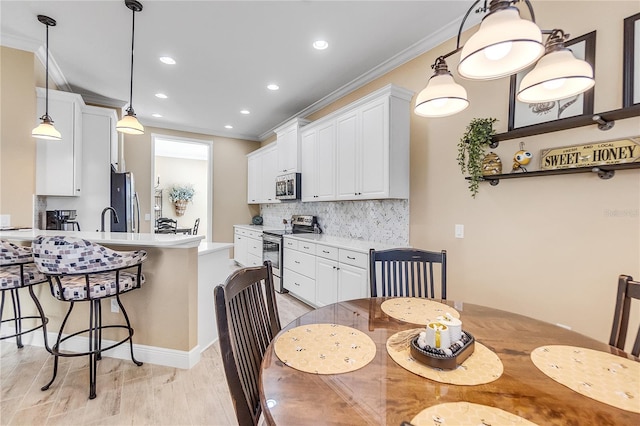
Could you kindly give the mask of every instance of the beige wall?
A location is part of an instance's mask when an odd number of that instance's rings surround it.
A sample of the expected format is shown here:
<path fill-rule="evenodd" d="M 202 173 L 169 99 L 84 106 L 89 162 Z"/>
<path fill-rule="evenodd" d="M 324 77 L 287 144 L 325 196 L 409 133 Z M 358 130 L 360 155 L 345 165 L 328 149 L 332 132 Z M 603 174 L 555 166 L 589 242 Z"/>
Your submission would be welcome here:
<path fill-rule="evenodd" d="M 411 115 L 410 245 L 433 250 L 447 249 L 449 258 L 448 285 L 450 298 L 517 312 L 553 323 L 565 324 L 582 333 L 606 342 L 610 333 L 618 275 L 624 273 L 640 278 L 640 175 L 638 170 L 618 171 L 612 180 L 603 180 L 588 174 L 505 180 L 495 187 L 482 184 L 476 200 L 471 197 L 456 161 L 457 143 L 472 117 L 498 117 L 497 132 L 507 130 L 509 78 L 486 82 L 465 81 L 456 75 L 456 79 L 468 90 L 471 106 L 461 114 L 436 120 Z M 543 28 L 562 28 L 576 37 L 597 29 L 595 108 L 596 113 L 622 107 L 622 23 L 624 18 L 640 11 L 638 1 L 576 2 L 555 1 L 534 3 L 537 23 Z M 619 120 L 611 131 L 603 132 L 593 126 L 502 142 L 497 151 L 506 167 L 510 167 L 513 154 L 522 140 L 534 154 L 534 163 L 538 162 L 540 149 L 640 135 L 640 118 Z M 424 88 L 431 73 L 430 66 L 438 56 L 455 48 L 455 40 L 451 40 L 380 78 L 310 117 L 316 119 L 347 104 L 384 85 L 393 83 L 418 92 Z M 454 239 L 454 224 L 465 225 L 465 239 Z M 450 70 L 455 70 L 460 57 L 456 54 L 448 60 Z"/>
<path fill-rule="evenodd" d="M 249 223 L 255 209 L 246 204 L 247 178 L 247 167 L 246 154 L 258 148 L 260 143 L 251 141 L 218 137 L 212 136 L 157 128 L 146 126 L 144 135 L 136 136 L 126 135 L 123 144 L 125 164 L 126 170 L 134 173 L 136 180 L 136 188 L 140 199 L 142 218 L 147 212 L 153 216 L 152 206 L 150 205 L 152 184 L 151 167 L 153 159 L 151 135 L 155 134 L 200 140 L 213 140 L 213 208 L 212 217 L 208 219 L 212 226 L 212 240 L 218 242 L 233 242 L 233 224 L 244 223 Z M 141 225 L 142 232 L 149 232 L 152 222 L 143 221 Z"/>

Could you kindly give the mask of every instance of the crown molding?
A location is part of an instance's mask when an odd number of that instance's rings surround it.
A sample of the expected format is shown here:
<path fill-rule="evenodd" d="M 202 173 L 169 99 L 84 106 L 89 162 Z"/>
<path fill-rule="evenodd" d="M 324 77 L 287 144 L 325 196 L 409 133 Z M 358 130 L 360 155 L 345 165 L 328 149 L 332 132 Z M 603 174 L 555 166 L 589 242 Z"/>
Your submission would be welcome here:
<path fill-rule="evenodd" d="M 57 86 L 58 90 L 69 92 L 71 92 L 72 88 L 66 79 L 53 55 L 49 51 L 49 76 Z M 46 48 L 41 45 L 36 49 L 34 53 L 36 57 L 41 63 L 46 68 Z"/>

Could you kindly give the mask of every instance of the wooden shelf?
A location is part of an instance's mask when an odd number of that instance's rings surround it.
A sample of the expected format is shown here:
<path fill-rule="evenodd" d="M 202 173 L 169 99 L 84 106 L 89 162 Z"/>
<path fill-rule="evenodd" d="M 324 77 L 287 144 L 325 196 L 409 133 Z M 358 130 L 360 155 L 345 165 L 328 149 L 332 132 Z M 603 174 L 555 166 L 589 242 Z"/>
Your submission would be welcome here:
<path fill-rule="evenodd" d="M 497 147 L 497 142 L 519 138 L 568 129 L 590 125 L 599 125 L 592 117 L 599 116 L 606 122 L 611 122 L 640 115 L 640 104 L 629 107 L 595 114 L 584 115 L 566 118 L 553 121 L 524 127 L 503 133 L 494 135 L 493 139 L 494 143 L 490 146 L 493 148 Z"/>
<path fill-rule="evenodd" d="M 544 176 L 559 175 L 582 173 L 597 173 L 600 178 L 605 179 L 612 178 L 617 170 L 640 169 L 640 163 L 623 163 L 625 164 L 604 165 L 551 170 L 545 170 L 526 172 L 520 172 L 487 176 L 482 177 L 481 181 L 489 182 L 492 186 L 496 186 L 501 179 L 512 179 Z M 468 177 L 464 179 L 470 180 L 470 178 Z"/>

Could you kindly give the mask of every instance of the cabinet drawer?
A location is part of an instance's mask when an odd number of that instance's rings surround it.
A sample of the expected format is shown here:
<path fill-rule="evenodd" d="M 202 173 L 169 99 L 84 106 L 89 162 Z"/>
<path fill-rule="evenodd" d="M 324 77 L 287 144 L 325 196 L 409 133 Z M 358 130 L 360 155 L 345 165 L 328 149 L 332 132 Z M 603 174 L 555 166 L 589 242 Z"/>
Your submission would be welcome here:
<path fill-rule="evenodd" d="M 247 257 L 247 265 L 245 266 L 261 266 L 262 264 L 262 258 L 261 256 L 257 256 L 252 254 L 248 254 Z"/>
<path fill-rule="evenodd" d="M 262 232 L 258 231 L 246 230 L 246 234 L 249 238 L 258 239 L 262 239 Z"/>
<path fill-rule="evenodd" d="M 339 262 L 366 269 L 368 264 L 368 254 L 344 249 L 339 249 Z"/>
<path fill-rule="evenodd" d="M 291 239 L 287 238 L 284 238 L 283 247 L 286 248 L 297 250 L 298 248 L 298 243 L 300 243 L 296 240 Z"/>
<path fill-rule="evenodd" d="M 247 238 L 247 250 L 248 254 L 256 256 L 262 258 L 262 240 L 255 239 L 251 238 Z"/>
<path fill-rule="evenodd" d="M 294 294 L 314 305 L 315 305 L 315 295 L 316 291 L 315 287 L 316 285 L 315 280 L 292 271 L 288 271 L 285 275 L 285 288 Z"/>
<path fill-rule="evenodd" d="M 313 255 L 317 254 L 316 253 L 316 245 L 317 244 L 304 241 L 300 241 L 298 244 L 298 250 Z"/>
<path fill-rule="evenodd" d="M 284 268 L 288 269 L 313 279 L 315 279 L 315 256 L 295 250 L 285 248 L 283 258 Z"/>
<path fill-rule="evenodd" d="M 332 260 L 336 260 L 337 261 L 339 257 L 338 254 L 338 248 L 334 247 L 317 244 L 316 247 L 316 256 Z"/>
<path fill-rule="evenodd" d="M 238 235 L 246 236 L 248 231 L 244 229 L 240 228 L 235 228 L 235 234 Z"/>

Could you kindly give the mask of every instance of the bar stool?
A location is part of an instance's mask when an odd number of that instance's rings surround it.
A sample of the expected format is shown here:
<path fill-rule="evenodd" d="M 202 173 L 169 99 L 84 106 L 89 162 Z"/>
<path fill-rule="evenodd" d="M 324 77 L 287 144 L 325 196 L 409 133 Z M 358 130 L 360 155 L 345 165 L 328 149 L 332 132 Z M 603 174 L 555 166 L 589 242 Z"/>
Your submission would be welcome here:
<path fill-rule="evenodd" d="M 47 390 L 56 378 L 59 357 L 89 356 L 90 388 L 89 399 L 96 398 L 96 381 L 97 361 L 101 359 L 101 353 L 129 341 L 132 362 L 139 366 L 143 363 L 136 360 L 133 351 L 132 337 L 134 332 L 125 309 L 120 299 L 121 294 L 139 288 L 144 281 L 141 264 L 146 260 L 147 254 L 144 250 L 125 252 L 118 252 L 83 239 L 61 236 L 45 237 L 40 235 L 33 243 L 33 256 L 37 268 L 47 276 L 52 295 L 59 300 L 71 303 L 62 323 L 55 344 L 48 350 L 55 356 L 53 376 L 49 383 L 40 389 Z M 64 328 L 76 302 L 86 302 L 90 302 L 88 328 L 63 337 Z M 115 297 L 127 324 L 109 325 L 102 325 L 101 300 Z M 88 333 L 89 351 L 77 353 L 61 351 L 60 344 L 75 336 Z M 106 347 L 102 347 L 102 330 L 115 328 L 126 329 L 129 336 Z"/>
<path fill-rule="evenodd" d="M 0 340 L 16 337 L 17 348 L 23 348 L 22 335 L 43 328 L 46 342 L 46 324 L 48 320 L 45 316 L 41 306 L 33 291 L 33 286 L 47 282 L 46 276 L 39 272 L 33 262 L 31 247 L 19 246 L 0 239 L 0 289 L 2 293 L 0 307 L 0 318 L 3 318 L 6 291 L 11 294 L 13 309 L 13 318 L 3 319 L 0 323 L 15 322 L 15 333 L 0 337 Z M 31 297 L 40 315 L 29 315 L 23 316 L 19 293 L 19 289 L 27 287 Z M 38 325 L 23 331 L 22 326 L 22 321 L 32 319 L 38 320 Z"/>

